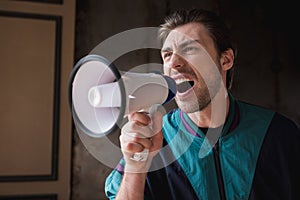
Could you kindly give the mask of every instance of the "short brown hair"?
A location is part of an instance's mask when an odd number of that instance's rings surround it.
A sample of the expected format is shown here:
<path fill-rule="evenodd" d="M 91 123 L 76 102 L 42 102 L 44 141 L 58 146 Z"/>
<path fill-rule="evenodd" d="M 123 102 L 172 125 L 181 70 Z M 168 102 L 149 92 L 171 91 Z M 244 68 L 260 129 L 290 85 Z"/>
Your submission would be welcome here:
<path fill-rule="evenodd" d="M 159 38 L 163 43 L 170 32 L 177 27 L 191 22 L 197 22 L 202 24 L 205 26 L 214 42 L 216 48 L 219 56 L 225 51 L 231 48 L 236 56 L 236 50 L 235 46 L 232 41 L 229 29 L 226 25 L 224 21 L 214 12 L 202 9 L 192 9 L 190 10 L 179 10 L 172 13 L 166 17 L 163 24 L 161 24 L 159 32 Z M 232 84 L 234 67 L 227 71 L 227 76 L 226 83 L 227 89 L 230 89 Z"/>

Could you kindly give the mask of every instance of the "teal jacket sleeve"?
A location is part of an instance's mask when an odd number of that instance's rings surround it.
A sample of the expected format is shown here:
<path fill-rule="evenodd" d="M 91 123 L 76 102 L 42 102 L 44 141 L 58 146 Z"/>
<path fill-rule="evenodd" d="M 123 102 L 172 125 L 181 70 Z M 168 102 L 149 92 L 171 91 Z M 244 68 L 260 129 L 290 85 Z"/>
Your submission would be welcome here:
<path fill-rule="evenodd" d="M 107 198 L 111 200 L 114 200 L 118 191 L 119 187 L 121 183 L 122 177 L 123 176 L 120 172 L 115 169 L 109 174 L 110 175 L 106 178 L 105 185 L 105 193 Z"/>
<path fill-rule="evenodd" d="M 124 159 L 121 159 L 117 166 L 116 166 L 108 176 L 106 179 L 105 184 L 105 193 L 107 198 L 111 200 L 114 200 L 119 189 L 119 187 L 121 183 L 123 175 L 125 163 Z"/>

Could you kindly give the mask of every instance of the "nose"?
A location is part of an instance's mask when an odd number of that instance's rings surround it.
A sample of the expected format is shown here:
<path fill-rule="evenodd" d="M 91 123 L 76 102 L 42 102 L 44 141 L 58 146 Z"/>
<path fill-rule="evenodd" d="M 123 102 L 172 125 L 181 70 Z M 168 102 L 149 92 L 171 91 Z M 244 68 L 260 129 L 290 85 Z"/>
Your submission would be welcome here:
<path fill-rule="evenodd" d="M 179 55 L 175 53 L 173 53 L 170 58 L 168 63 L 168 67 L 171 69 L 177 69 L 183 66 L 184 64 L 184 59 Z"/>

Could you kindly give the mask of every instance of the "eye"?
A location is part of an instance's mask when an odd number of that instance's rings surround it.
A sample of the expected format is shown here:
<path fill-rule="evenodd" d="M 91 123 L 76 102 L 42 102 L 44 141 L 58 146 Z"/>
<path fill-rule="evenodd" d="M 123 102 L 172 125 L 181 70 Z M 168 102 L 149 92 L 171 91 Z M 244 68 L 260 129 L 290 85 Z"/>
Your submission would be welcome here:
<path fill-rule="evenodd" d="M 172 54 L 172 52 L 166 52 L 164 53 L 163 54 L 163 58 L 165 59 L 171 56 Z"/>
<path fill-rule="evenodd" d="M 187 47 L 182 50 L 183 53 L 191 53 L 196 52 L 198 48 L 196 47 L 189 46 L 191 47 Z"/>

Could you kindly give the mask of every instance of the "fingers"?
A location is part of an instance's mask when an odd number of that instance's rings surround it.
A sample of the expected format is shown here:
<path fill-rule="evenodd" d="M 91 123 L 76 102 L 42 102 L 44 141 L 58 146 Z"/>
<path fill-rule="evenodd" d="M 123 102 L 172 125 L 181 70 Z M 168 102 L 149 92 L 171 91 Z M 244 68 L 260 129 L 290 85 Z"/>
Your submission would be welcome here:
<path fill-rule="evenodd" d="M 146 147 L 146 149 L 150 149 L 153 146 L 151 138 L 147 138 L 141 135 L 142 134 L 130 133 L 122 132 L 121 136 L 120 137 L 121 145 L 122 149 L 128 152 L 140 152 L 144 150 Z"/>
<path fill-rule="evenodd" d="M 121 140 L 121 146 L 124 151 L 129 152 L 140 152 L 142 151 L 146 148 L 147 149 L 151 148 L 153 144 L 152 143 L 151 138 L 153 135 L 151 128 L 149 126 L 143 125 L 146 122 L 141 123 L 140 121 L 129 121 L 128 123 L 124 125 L 121 131 L 120 142 Z"/>
<path fill-rule="evenodd" d="M 162 145 L 163 136 L 161 132 L 162 122 L 162 114 L 158 112 L 152 113 L 152 121 L 147 113 L 136 112 L 131 114 L 128 116 L 129 122 L 124 125 L 121 131 L 120 139 L 122 150 L 129 153 L 140 152 L 146 149 L 151 149 L 154 147 L 155 150 L 159 149 Z"/>
<path fill-rule="evenodd" d="M 150 116 L 146 113 L 142 112 L 135 112 L 128 115 L 129 122 L 130 121 L 136 121 L 138 123 L 146 126 L 150 124 L 151 122 Z"/>

